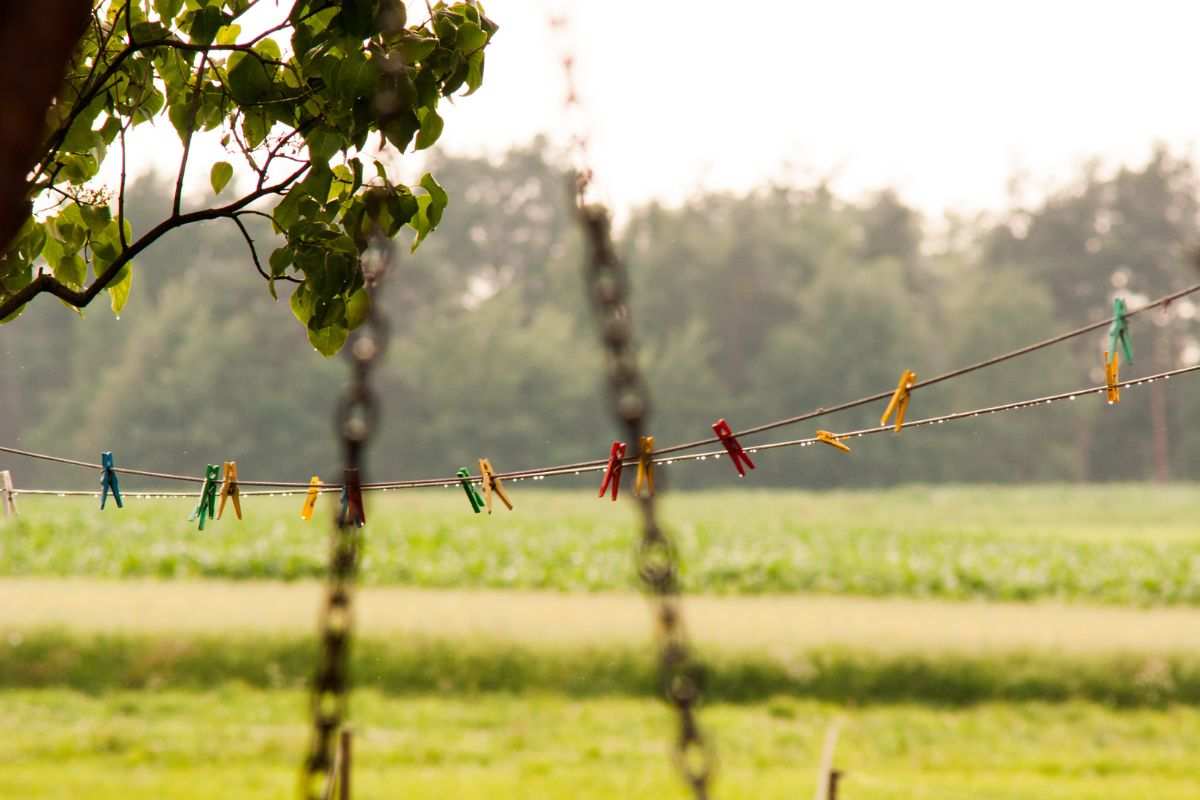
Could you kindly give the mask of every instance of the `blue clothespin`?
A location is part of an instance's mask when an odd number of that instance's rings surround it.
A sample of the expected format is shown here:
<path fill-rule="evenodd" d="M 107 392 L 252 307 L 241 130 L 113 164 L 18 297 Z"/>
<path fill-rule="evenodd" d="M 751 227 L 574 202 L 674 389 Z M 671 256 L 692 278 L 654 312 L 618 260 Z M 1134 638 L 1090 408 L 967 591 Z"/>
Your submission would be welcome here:
<path fill-rule="evenodd" d="M 100 509 L 104 510 L 110 490 L 118 508 L 123 508 L 123 501 L 120 490 L 118 476 L 114 469 L 113 453 L 109 450 L 101 453 L 102 471 L 100 482 L 102 489 L 100 501 Z"/>
<path fill-rule="evenodd" d="M 1126 362 L 1131 364 L 1133 360 L 1131 342 L 1126 319 L 1126 304 L 1123 298 L 1115 298 L 1113 302 L 1113 312 L 1114 318 L 1108 331 L 1109 340 L 1108 353 L 1113 354 L 1118 353 L 1117 348 L 1119 342 Z"/>

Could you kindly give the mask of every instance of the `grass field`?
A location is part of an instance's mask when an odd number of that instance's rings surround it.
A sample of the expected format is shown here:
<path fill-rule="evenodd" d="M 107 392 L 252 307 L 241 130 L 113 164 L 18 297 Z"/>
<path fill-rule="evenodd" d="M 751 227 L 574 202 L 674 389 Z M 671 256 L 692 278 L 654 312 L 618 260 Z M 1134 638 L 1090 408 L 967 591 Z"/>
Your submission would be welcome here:
<path fill-rule="evenodd" d="M 667 495 L 663 515 L 679 539 L 686 589 L 697 592 L 742 594 L 792 592 L 1022 601 L 1048 599 L 1139 605 L 1200 603 L 1200 488 L 1188 485 L 1160 486 L 915 487 L 830 493 L 751 491 Z M 518 510 L 492 516 L 471 514 L 460 491 L 436 489 L 373 496 L 362 577 L 367 584 L 433 587 L 548 588 L 570 592 L 632 588 L 631 548 L 635 533 L 632 507 L 600 501 L 587 493 L 532 490 L 519 483 L 511 490 Z M 201 577 L 292 580 L 323 575 L 328 525 L 322 517 L 309 524 L 298 520 L 299 498 L 247 498 L 247 520 L 214 522 L 203 533 L 187 522 L 188 500 L 131 500 L 126 509 L 98 512 L 92 499 L 24 496 L 17 523 L 0 524 L 0 571 L 6 575 Z"/>
<path fill-rule="evenodd" d="M 906 705 L 853 709 L 782 698 L 750 706 L 716 706 L 705 709 L 704 720 L 716 737 L 721 757 L 718 797 L 734 800 L 792 800 L 811 796 L 821 742 L 832 718 L 844 719 L 836 761 L 846 772 L 843 796 L 855 800 L 1002 800 L 1109 800 L 1113 798 L 1194 799 L 1200 791 L 1200 710 L 1183 708 L 1115 713 L 1093 705 L 987 705 L 953 712 Z M 0 714 L 6 733 L 0 740 L 0 796 L 102 800 L 290 798 L 306 739 L 305 696 L 295 692 L 263 692 L 229 686 L 209 692 L 113 693 L 97 698 L 59 690 L 4 693 Z M 355 798 L 431 800 L 684 798 L 666 758 L 671 718 L 658 702 L 614 699 L 575 700 L 539 695 L 477 699 L 403 699 L 367 692 L 355 697 L 356 739 Z"/>
<path fill-rule="evenodd" d="M 819 744 L 832 717 L 846 720 L 837 754 L 849 800 L 1193 798 L 1200 796 L 1200 608 L 1200 491 L 1195 487 L 924 488 L 828 493 L 746 491 L 668 496 L 664 514 L 681 542 L 689 629 L 710 668 L 703 722 L 717 737 L 722 766 L 721 799 L 811 797 Z M 186 500 L 136 501 L 101 514 L 86 499 L 22 497 L 18 521 L 0 525 L 0 797 L 133 799 L 291 797 L 307 734 L 304 684 L 314 663 L 313 625 L 327 550 L 328 519 L 301 523 L 294 498 L 246 498 L 247 521 L 221 521 L 200 532 L 186 522 Z M 582 494 L 531 490 L 515 485 L 516 512 L 474 517 L 457 491 L 396 493 L 373 497 L 355 651 L 356 798 L 594 800 L 685 797 L 666 760 L 671 717 L 657 701 L 646 602 L 632 592 L 633 509 Z"/>

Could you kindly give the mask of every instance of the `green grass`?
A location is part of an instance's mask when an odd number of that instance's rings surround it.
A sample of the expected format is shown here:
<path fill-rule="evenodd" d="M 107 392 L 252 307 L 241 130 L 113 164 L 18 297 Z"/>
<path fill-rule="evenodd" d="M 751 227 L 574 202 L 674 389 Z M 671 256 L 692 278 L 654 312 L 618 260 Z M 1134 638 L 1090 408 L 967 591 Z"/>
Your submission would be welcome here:
<path fill-rule="evenodd" d="M 1067 655 L 1053 652 L 929 653 L 909 651 L 883 653 L 843 648 L 822 648 L 781 657 L 761 652 L 705 652 L 705 696 L 715 701 L 750 703 L 781 695 L 860 704 L 914 702 L 953 707 L 993 701 L 1093 701 L 1116 707 L 1152 707 L 1178 702 L 1200 704 L 1200 656 L 1185 654 L 1115 654 Z M 63 630 L 10 632 L 0 644 L 0 688 L 67 687 L 98 694 L 115 689 L 205 689 L 231 680 L 259 688 L 298 688 L 307 685 L 317 659 L 313 636 L 77 634 Z M 547 691 L 577 697 L 618 696 L 655 697 L 659 691 L 649 648 L 620 646 L 558 648 L 473 639 L 358 638 L 353 649 L 355 683 L 394 695 L 528 693 Z"/>
<path fill-rule="evenodd" d="M 1115 713 L 1094 705 L 994 704 L 951 712 L 904 705 L 858 709 L 790 699 L 776 699 L 750 706 L 717 705 L 703 708 L 702 721 L 715 738 L 721 762 L 717 795 L 725 800 L 789 800 L 811 796 L 821 742 L 833 717 L 844 719 L 835 763 L 846 772 L 843 796 L 856 800 L 959 800 L 1091 800 L 1152 797 L 1156 800 L 1192 800 L 1200 783 L 1200 711 L 1183 707 Z M 291 797 L 307 739 L 306 698 L 301 692 L 255 690 L 229 685 L 206 692 L 113 693 L 99 698 L 61 690 L 0 692 L 0 796 L 103 800 Z M 607 698 L 579 701 L 554 696 L 416 699 L 361 692 L 354 697 L 355 798 L 579 800 L 685 797 L 665 757 L 672 728 L 667 710 L 657 702 Z"/>
<path fill-rule="evenodd" d="M 806 592 L 961 599 L 1028 600 L 1051 598 L 1109 603 L 1200 605 L 1200 487 L 1125 485 L 1080 487 L 913 487 L 876 491 L 818 493 L 770 491 L 713 492 L 667 495 L 663 516 L 679 538 L 687 590 L 710 593 Z M 626 503 L 612 504 L 585 493 L 536 490 L 521 482 L 510 487 L 517 511 L 473 516 L 460 491 L 436 489 L 373 496 L 362 579 L 367 583 L 441 587 L 549 588 L 575 592 L 633 587 L 634 510 Z M 260 578 L 291 580 L 324 575 L 329 498 L 323 498 L 318 519 L 308 524 L 298 520 L 299 498 L 246 498 L 247 521 L 225 519 L 200 532 L 187 523 L 189 500 L 131 500 L 124 510 L 96 511 L 93 501 L 79 498 L 23 497 L 18 522 L 0 525 L 0 575 L 51 575 Z"/>

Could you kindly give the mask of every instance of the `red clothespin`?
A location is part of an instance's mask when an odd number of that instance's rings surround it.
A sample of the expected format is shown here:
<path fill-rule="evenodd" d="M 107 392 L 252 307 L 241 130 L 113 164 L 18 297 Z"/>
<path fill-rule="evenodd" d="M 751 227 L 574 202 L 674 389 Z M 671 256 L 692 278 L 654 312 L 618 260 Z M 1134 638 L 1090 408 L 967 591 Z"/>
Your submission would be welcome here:
<path fill-rule="evenodd" d="M 617 501 L 623 467 L 623 460 L 626 454 L 627 446 L 624 442 L 614 441 L 611 446 L 610 455 L 604 474 L 598 497 L 602 498 L 611 485 L 611 496 L 613 501 Z"/>
<path fill-rule="evenodd" d="M 340 522 L 341 526 L 346 527 L 352 526 L 363 527 L 366 522 L 359 472 L 357 468 L 349 468 L 344 471 L 344 478 L 342 490 Z"/>
<path fill-rule="evenodd" d="M 743 464 L 751 469 L 756 467 L 736 438 L 725 419 L 720 419 L 711 427 L 728 453 L 730 458 L 740 477 L 745 477 L 745 470 Z"/>

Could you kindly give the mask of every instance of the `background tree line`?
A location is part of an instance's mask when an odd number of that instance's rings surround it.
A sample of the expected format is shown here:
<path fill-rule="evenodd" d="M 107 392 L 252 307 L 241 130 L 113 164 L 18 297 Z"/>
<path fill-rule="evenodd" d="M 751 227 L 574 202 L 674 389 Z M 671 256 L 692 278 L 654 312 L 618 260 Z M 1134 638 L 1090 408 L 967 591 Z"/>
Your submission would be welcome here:
<path fill-rule="evenodd" d="M 619 225 L 620 245 L 634 277 L 634 315 L 655 402 L 652 426 L 660 443 L 705 437 L 717 416 L 743 427 L 889 388 L 906 367 L 925 377 L 1108 315 L 1115 291 L 1138 303 L 1200 280 L 1190 261 L 1200 235 L 1200 188 L 1192 161 L 1160 149 L 1146 164 L 1108 172 L 1093 164 L 1035 205 L 988 217 L 948 220 L 937 232 L 890 190 L 851 203 L 824 186 L 769 185 L 744 194 L 704 193 L 675 209 L 652 205 L 634 209 Z M 274 303 L 246 260 L 245 243 L 226 220 L 178 231 L 143 256 L 136 291 L 120 319 L 43 303 L 0 332 L 0 442 L 86 459 L 113 448 L 120 464 L 199 473 L 204 463 L 237 458 L 242 475 L 305 479 L 315 471 L 332 478 L 338 457 L 331 412 L 347 370 L 341 359 L 323 359 L 280 315 L 291 314 L 285 298 Z M 486 454 L 500 470 L 604 457 L 613 436 L 601 379 L 601 357 L 581 284 L 582 249 L 566 201 L 565 178 L 552 151 L 540 140 L 496 160 L 444 156 L 432 167 L 452 198 L 440 230 L 411 257 L 402 246 L 383 301 L 394 335 L 382 374 L 384 424 L 371 453 L 372 478 L 443 475 Z M 750 486 L 838 487 L 921 481 L 1065 481 L 1200 477 L 1200 440 L 1189 423 L 1200 413 L 1200 382 L 1184 380 L 1127 391 L 1120 406 L 1108 409 L 1098 397 L 918 432 L 858 441 L 850 458 L 824 447 L 764 454 Z M 914 395 L 912 418 L 1101 383 L 1104 335 L 1098 334 Z M 1129 377 L 1200 360 L 1196 305 L 1185 300 L 1132 322 L 1136 362 L 1122 372 Z M 86 473 L 0 456 L 24 485 L 88 486 Z M 877 424 L 882 404 L 785 430 L 784 438 Z M 664 470 L 677 487 L 733 483 L 727 463 Z M 152 176 L 137 183 L 128 212 L 136 228 L 171 188 Z M 268 228 L 252 229 L 261 253 L 278 246 Z"/>

